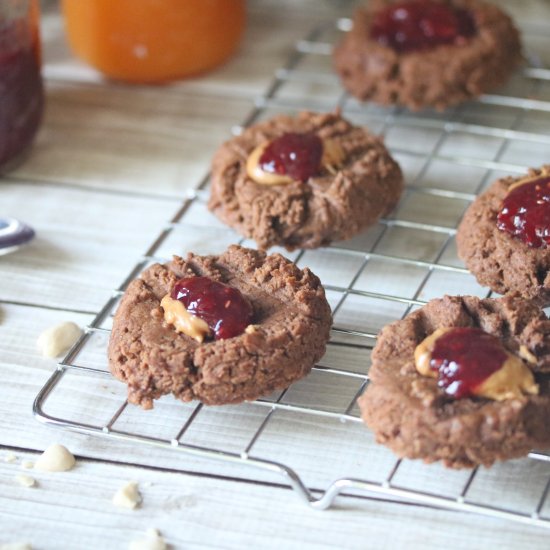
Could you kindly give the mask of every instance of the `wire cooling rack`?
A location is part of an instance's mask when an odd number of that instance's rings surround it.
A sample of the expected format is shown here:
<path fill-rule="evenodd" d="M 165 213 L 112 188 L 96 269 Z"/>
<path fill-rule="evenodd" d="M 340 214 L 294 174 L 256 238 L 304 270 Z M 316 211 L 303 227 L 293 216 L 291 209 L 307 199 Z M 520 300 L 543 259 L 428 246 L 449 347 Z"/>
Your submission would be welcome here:
<path fill-rule="evenodd" d="M 281 480 L 314 508 L 327 509 L 339 493 L 393 499 L 510 519 L 546 528 L 550 527 L 550 457 L 542 452 L 532 452 L 529 457 L 470 471 L 449 471 L 441 466 L 397 459 L 387 449 L 375 443 L 371 433 L 360 421 L 356 400 L 368 383 L 369 356 L 379 329 L 386 323 L 401 318 L 430 299 L 446 293 L 488 295 L 457 260 L 454 242 L 455 230 L 466 207 L 491 181 L 502 174 L 521 173 L 550 159 L 550 71 L 540 68 L 540 58 L 532 57 L 529 66 L 515 76 L 505 90 L 440 114 L 432 112 L 416 114 L 397 108 L 385 108 L 360 104 L 343 92 L 331 68 L 330 55 L 334 43 L 349 29 L 350 21 L 345 19 L 315 29 L 303 40 L 298 42 L 286 65 L 277 71 L 265 94 L 258 98 L 246 121 L 232 132 L 279 112 L 294 112 L 304 109 L 327 111 L 338 107 L 349 120 L 384 135 L 388 146 L 403 167 L 408 184 L 396 211 L 360 236 L 324 249 L 292 253 L 290 259 L 317 272 L 325 286 L 335 320 L 327 353 L 309 376 L 286 390 L 257 401 L 236 406 L 214 407 L 179 403 L 168 395 L 157 402 L 153 411 L 143 411 L 126 403 L 125 386 L 112 378 L 107 370 L 106 351 L 112 317 L 127 284 L 151 263 L 168 259 L 172 253 L 219 253 L 234 241 L 253 247 L 219 222 L 206 210 L 208 175 L 202 180 L 117 289 L 38 394 L 33 412 L 41 422 L 75 431 L 123 440 L 135 446 L 156 445 L 155 465 L 163 448 L 179 453 L 176 469 L 221 473 L 237 469 L 244 478 Z M 530 28 L 535 51 L 548 51 L 549 37 Z M 78 395 L 78 406 L 65 407 L 67 392 Z"/>

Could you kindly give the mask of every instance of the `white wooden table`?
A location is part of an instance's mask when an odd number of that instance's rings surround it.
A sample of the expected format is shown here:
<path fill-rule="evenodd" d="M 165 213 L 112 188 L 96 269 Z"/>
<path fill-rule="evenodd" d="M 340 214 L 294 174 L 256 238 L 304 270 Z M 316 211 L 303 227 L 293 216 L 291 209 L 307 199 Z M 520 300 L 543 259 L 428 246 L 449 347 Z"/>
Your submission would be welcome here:
<path fill-rule="evenodd" d="M 0 259 L 0 543 L 27 541 L 37 549 L 124 548 L 150 527 L 158 528 L 172 548 L 520 548 L 548 548 L 548 531 L 508 521 L 402 503 L 341 496 L 329 511 L 314 511 L 303 504 L 280 479 L 251 470 L 188 457 L 161 449 L 62 431 L 38 423 L 32 416 L 32 401 L 55 367 L 55 362 L 41 357 L 35 347 L 39 332 L 65 319 L 86 327 L 178 209 L 186 192 L 197 187 L 207 172 L 212 152 L 251 111 L 254 99 L 266 91 L 275 70 L 283 66 L 297 42 L 314 26 L 350 13 L 349 2 L 251 0 L 247 34 L 238 55 L 224 67 L 205 76 L 163 87 L 131 87 L 107 82 L 71 56 L 64 43 L 61 18 L 56 3 L 46 3 L 43 15 L 44 67 L 47 89 L 47 108 L 44 123 L 29 160 L 14 173 L 0 181 L 0 214 L 25 219 L 39 234 L 32 244 Z M 52 442 L 64 443 L 77 457 L 77 467 L 68 473 L 34 474 L 39 486 L 25 489 L 15 481 L 23 460 L 32 460 Z M 282 97 L 300 102 L 306 93 L 324 105 L 338 95 L 337 83 L 328 79 L 316 84 L 295 82 Z M 321 452 L 313 461 L 340 461 L 353 470 L 365 467 L 360 446 L 339 447 L 318 442 Z M 547 2 L 504 2 L 523 25 L 536 27 L 550 12 Z M 133 512 L 113 507 L 112 494 L 129 479 L 139 481 L 144 504 Z M 88 416 L 96 415 L 96 393 L 68 395 L 66 405 Z M 542 144 L 507 159 L 510 167 L 549 160 Z M 304 449 L 297 466 L 312 460 L 298 433 L 284 433 L 285 444 Z M 307 256 L 326 283 L 336 269 L 326 267 L 327 256 Z M 521 121 L 526 131 L 548 123 L 548 114 Z M 242 408 L 228 417 L 245 425 L 254 413 Z M 398 157 L 410 177 L 418 157 Z M 420 147 L 433 137 L 428 128 L 412 145 Z M 386 134 L 389 144 L 399 150 L 401 138 L 390 131 Z M 384 129 L 379 117 L 364 121 L 375 129 Z M 2 461 L 8 451 L 18 455 L 16 464 Z M 151 424 L 163 429 L 158 413 L 151 413 Z M 368 437 L 367 430 L 358 424 L 355 438 Z M 404 207 L 411 216 L 419 206 L 409 201 Z M 201 425 L 205 433 L 214 430 L 207 418 Z M 543 463 L 535 472 L 548 476 L 548 468 Z M 487 106 L 486 117 L 502 115 Z M 173 411 L 179 404 L 166 401 L 165 408 Z M 531 469 L 526 483 L 538 483 Z M 312 486 L 319 480 L 311 473 Z M 101 398 L 109 401 L 109 389 Z"/>

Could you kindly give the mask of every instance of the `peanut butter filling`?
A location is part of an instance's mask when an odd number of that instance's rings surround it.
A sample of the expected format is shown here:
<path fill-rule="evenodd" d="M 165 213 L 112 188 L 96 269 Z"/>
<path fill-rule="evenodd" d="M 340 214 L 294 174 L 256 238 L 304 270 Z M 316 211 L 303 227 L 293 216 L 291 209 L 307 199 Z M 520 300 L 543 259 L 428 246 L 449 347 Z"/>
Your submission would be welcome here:
<path fill-rule="evenodd" d="M 164 311 L 164 319 L 168 324 L 173 325 L 176 331 L 185 334 L 200 343 L 202 343 L 206 337 L 210 335 L 210 330 L 206 322 L 198 317 L 189 313 L 181 301 L 170 298 L 172 297 L 168 294 L 162 298 L 161 305 Z"/>
<path fill-rule="evenodd" d="M 498 401 L 522 397 L 527 394 L 535 395 L 539 393 L 539 388 L 534 379 L 533 373 L 520 358 L 506 351 L 507 358 L 499 369 L 486 378 L 473 392 L 477 396 L 489 398 Z M 440 328 L 423 340 L 415 349 L 414 356 L 416 369 L 421 375 L 434 378 L 438 378 L 438 371 L 431 368 L 430 364 L 433 350 L 437 339 L 453 328 Z M 519 355 L 527 361 L 533 363 L 537 360 L 523 344 L 520 348 Z"/>
<path fill-rule="evenodd" d="M 507 193 L 509 193 L 513 190 L 521 186 L 532 182 L 540 179 L 546 177 L 550 176 L 550 170 L 546 166 L 542 168 L 541 173 L 535 176 L 528 176 L 514 183 L 508 188 Z"/>
<path fill-rule="evenodd" d="M 257 183 L 264 185 L 284 185 L 292 183 L 295 180 L 289 176 L 265 171 L 260 167 L 260 159 L 265 149 L 269 146 L 270 142 L 266 142 L 256 147 L 250 154 L 247 160 L 246 167 L 247 175 Z M 345 154 L 341 146 L 335 140 L 327 139 L 323 139 L 323 152 L 321 160 L 320 167 L 326 169 L 329 173 L 334 174 L 337 172 L 338 168 L 345 160 Z"/>

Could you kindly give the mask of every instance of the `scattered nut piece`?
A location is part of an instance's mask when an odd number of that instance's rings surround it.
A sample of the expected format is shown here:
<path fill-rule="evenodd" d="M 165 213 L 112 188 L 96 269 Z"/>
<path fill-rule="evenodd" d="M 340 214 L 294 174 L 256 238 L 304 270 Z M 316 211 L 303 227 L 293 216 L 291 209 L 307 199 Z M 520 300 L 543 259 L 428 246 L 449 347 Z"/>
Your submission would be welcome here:
<path fill-rule="evenodd" d="M 24 469 L 33 469 L 34 467 L 34 462 L 33 462 L 29 460 L 26 460 L 21 463 L 21 467 Z"/>
<path fill-rule="evenodd" d="M 134 509 L 142 502 L 142 498 L 138 488 L 138 482 L 131 481 L 124 485 L 124 486 L 117 490 L 113 497 L 112 502 L 115 506 L 122 508 Z"/>
<path fill-rule="evenodd" d="M 4 462 L 9 463 L 14 463 L 17 461 L 17 457 L 14 453 L 10 452 L 7 452 L 4 456 Z"/>
<path fill-rule="evenodd" d="M 258 331 L 259 325 L 251 324 L 246 327 L 244 332 L 247 334 L 252 334 Z"/>
<path fill-rule="evenodd" d="M 146 532 L 146 536 L 143 538 L 135 540 L 130 542 L 129 546 L 129 550 L 166 550 L 167 548 L 166 542 L 157 529 L 150 528 Z"/>
<path fill-rule="evenodd" d="M 16 542 L 12 543 L 8 543 L 2 544 L 0 546 L 0 550 L 32 550 L 32 547 L 30 543 Z"/>
<path fill-rule="evenodd" d="M 36 481 L 33 477 L 26 475 L 20 474 L 15 477 L 16 481 L 21 485 L 27 487 L 32 487 L 36 485 Z"/>
<path fill-rule="evenodd" d="M 38 459 L 34 465 L 35 470 L 46 472 L 58 472 L 70 470 L 74 467 L 76 461 L 74 457 L 67 448 L 59 444 L 53 444 L 48 447 Z"/>
<path fill-rule="evenodd" d="M 79 326 L 72 322 L 64 322 L 49 328 L 42 332 L 38 338 L 37 345 L 43 356 L 51 358 L 58 357 L 69 349 L 78 339 L 83 334 Z"/>

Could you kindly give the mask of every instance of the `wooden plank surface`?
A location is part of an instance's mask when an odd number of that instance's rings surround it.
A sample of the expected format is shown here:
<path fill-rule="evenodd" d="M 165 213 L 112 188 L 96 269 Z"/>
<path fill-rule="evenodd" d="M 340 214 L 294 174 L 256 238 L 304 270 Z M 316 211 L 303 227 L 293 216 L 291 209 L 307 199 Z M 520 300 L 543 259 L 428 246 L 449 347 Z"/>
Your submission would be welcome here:
<path fill-rule="evenodd" d="M 159 195 L 177 199 L 184 197 L 186 190 L 196 188 L 208 170 L 212 153 L 219 144 L 230 137 L 230 127 L 242 121 L 252 107 L 250 101 L 236 98 L 220 98 L 186 94 L 179 94 L 174 91 L 155 88 L 135 88 L 128 102 L 128 90 L 121 87 L 103 87 L 96 84 L 53 82 L 48 87 L 48 100 L 44 126 L 39 134 L 31 156 L 26 163 L 13 173 L 12 177 L 90 187 L 107 191 L 126 191 L 131 194 Z M 159 105 L 157 109 L 151 109 L 151 105 Z"/>
<path fill-rule="evenodd" d="M 122 282 L 133 265 L 180 206 L 180 200 L 160 200 L 107 193 L 93 193 L 89 191 L 26 181 L 4 181 L 0 187 L 0 202 L 3 214 L 24 219 L 36 229 L 37 237 L 30 245 L 7 257 L 0 257 L 0 276 L 3 282 L 0 289 L 0 300 L 86 311 L 98 311 L 114 289 Z M 41 200 L 34 200 L 38 194 Z M 137 218 L 135 212 L 141 213 Z"/>
<path fill-rule="evenodd" d="M 225 548 L 229 549 L 252 548 L 326 548 L 377 549 L 410 548 L 438 549 L 444 546 L 455 549 L 486 548 L 492 546 L 497 536 L 503 548 L 547 548 L 547 536 L 543 533 L 515 524 L 432 509 L 428 510 L 409 505 L 375 502 L 363 499 L 342 498 L 336 508 L 325 512 L 308 509 L 281 488 L 170 473 L 151 469 L 117 466 L 79 459 L 72 472 L 45 474 L 22 469 L 21 461 L 35 459 L 36 454 L 17 452 L 18 462 L 11 464 L 0 461 L 0 510 L 4 523 L 0 537 L 0 543 L 19 540 L 33 542 L 33 548 L 57 550 L 80 548 L 124 549 L 129 541 L 139 538 L 147 528 L 158 528 L 172 548 Z M 135 510 L 118 509 L 110 502 L 116 490 L 130 480 L 138 481 L 144 504 Z M 38 485 L 30 489 L 20 486 L 14 477 L 22 472 L 36 478 Z"/>
<path fill-rule="evenodd" d="M 148 527 L 158 527 L 173 548 L 423 548 L 548 547 L 545 531 L 513 523 L 408 505 L 342 497 L 334 509 L 323 513 L 308 509 L 289 490 L 277 487 L 282 478 L 247 468 L 190 458 L 168 451 L 61 431 L 37 423 L 31 412 L 33 398 L 54 369 L 56 362 L 40 357 L 35 347 L 38 333 L 57 322 L 70 320 L 86 326 L 182 203 L 185 193 L 196 187 L 207 172 L 211 154 L 253 107 L 252 99 L 265 90 L 275 70 L 283 65 L 294 45 L 314 24 L 351 13 L 353 2 L 306 0 L 258 0 L 249 2 L 249 28 L 238 56 L 220 69 L 202 77 L 163 87 L 128 87 L 104 81 L 96 72 L 73 58 L 65 47 L 57 2 L 44 2 L 43 32 L 48 105 L 44 124 L 29 160 L 0 184 L 0 213 L 25 219 L 37 229 L 38 237 L 33 244 L 9 256 L 0 256 L 0 515 L 0 543 L 26 539 L 36 548 L 123 548 Z M 253 450 L 256 456 L 290 462 L 313 487 L 326 488 L 332 475 L 383 478 L 394 457 L 383 447 L 366 456 L 372 437 L 359 423 L 342 430 L 332 421 L 278 411 Z M 252 404 L 234 408 L 202 410 L 185 440 L 196 445 L 218 445 L 237 454 L 250 440 L 270 409 Z M 483 473 L 484 484 L 474 487 L 475 497 L 490 504 L 497 501 L 529 511 L 547 476 L 546 465 L 532 462 L 513 462 Z M 54 414 L 78 411 L 81 421 L 106 422 L 123 400 L 124 386 L 109 379 L 88 387 L 80 380 L 67 378 L 62 398 L 51 405 Z M 120 418 L 119 428 L 171 438 L 193 409 L 166 398 L 149 414 L 129 407 Z M 14 481 L 23 459 L 32 459 L 53 441 L 62 441 L 80 457 L 76 470 L 63 474 L 37 475 L 37 488 L 23 488 Z M 325 375 L 316 373 L 291 389 L 284 402 L 338 410 L 358 388 L 352 378 L 328 391 Z M 443 469 L 410 463 L 401 468 L 397 479 L 403 486 L 440 488 L 443 477 L 450 495 L 462 487 L 464 473 L 449 476 Z M 339 261 L 337 252 L 306 253 L 299 265 L 314 265 L 332 285 L 351 278 L 363 260 Z M 281 92 L 284 100 L 295 101 L 314 96 L 326 102 L 339 92 L 337 83 L 328 79 L 320 84 L 294 83 Z M 110 500 L 116 488 L 132 478 L 141 482 L 144 506 L 133 513 L 111 507 Z M 533 0 L 505 3 L 523 23 L 537 29 L 549 6 Z M 365 368 L 369 354 L 347 355 L 332 349 L 323 361 L 351 370 Z M 202 247 L 200 231 L 190 237 L 177 230 L 160 251 L 168 255 L 192 243 Z M 364 301 L 348 302 L 338 316 L 341 323 L 355 323 L 364 309 Z M 104 366 L 104 345 L 99 343 L 79 359 Z M 192 222 L 221 232 L 220 244 L 229 234 L 198 210 Z M 322 58 L 304 68 L 331 76 L 330 59 Z M 394 241 L 403 249 L 403 234 L 396 231 L 384 237 L 388 251 Z M 417 217 L 421 204 L 404 203 L 404 216 Z M 370 289 L 376 264 L 357 281 Z M 10 449 L 20 457 L 17 464 L 4 463 L 1 456 Z M 411 141 L 392 132 L 388 136 L 398 146 Z M 439 243 L 425 243 L 424 256 L 433 255 Z M 426 295 L 441 291 L 436 278 L 426 289 Z M 526 129 L 539 128 L 540 120 L 525 121 Z M 209 476 L 185 475 L 174 471 L 201 472 Z M 339 270 L 326 269 L 334 256 Z M 539 34 L 526 37 L 536 46 Z M 429 138 L 414 144 L 426 148 Z M 371 244 L 369 237 L 356 248 Z M 411 156 L 411 172 L 418 169 Z M 312 456 L 312 446 L 323 451 Z"/>

